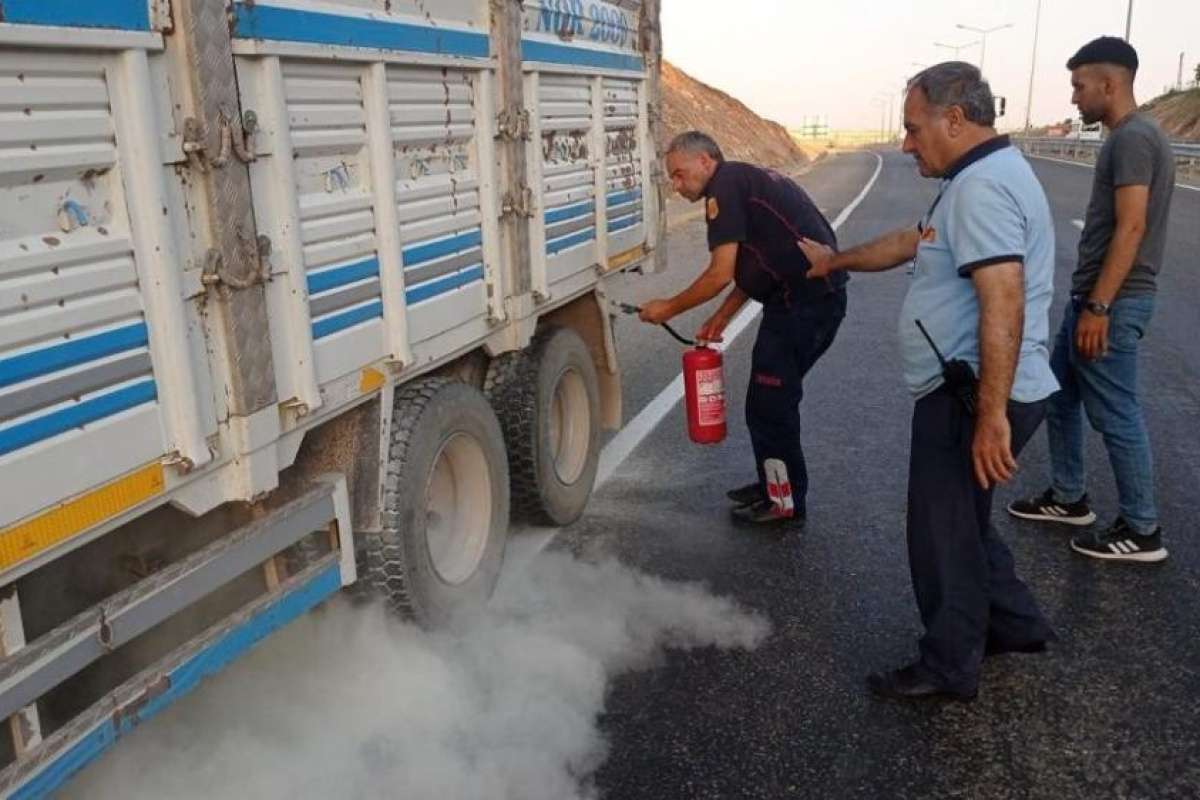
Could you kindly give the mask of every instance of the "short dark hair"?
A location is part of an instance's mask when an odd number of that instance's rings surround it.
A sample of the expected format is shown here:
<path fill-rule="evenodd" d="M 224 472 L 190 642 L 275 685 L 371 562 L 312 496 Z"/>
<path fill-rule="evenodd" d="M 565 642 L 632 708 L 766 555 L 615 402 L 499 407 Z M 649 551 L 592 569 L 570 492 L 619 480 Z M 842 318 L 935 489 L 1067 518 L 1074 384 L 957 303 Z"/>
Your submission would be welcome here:
<path fill-rule="evenodd" d="M 923 70 L 909 81 L 908 89 L 920 88 L 931 105 L 942 107 L 959 106 L 967 120 L 978 125 L 989 127 L 994 125 L 996 115 L 994 98 L 989 85 L 977 67 L 966 62 L 951 61 L 937 64 Z"/>
<path fill-rule="evenodd" d="M 1136 74 L 1139 64 L 1138 55 L 1133 46 L 1123 39 L 1109 36 L 1102 36 L 1089 42 L 1079 49 L 1067 62 L 1067 70 L 1074 70 L 1079 67 L 1092 64 L 1109 64 L 1123 67 Z"/>
<path fill-rule="evenodd" d="M 699 131 L 693 130 L 678 134 L 671 141 L 667 149 L 666 154 L 674 152 L 683 152 L 695 154 L 703 153 L 708 155 L 715 161 L 721 164 L 725 160 L 722 150 L 713 138 L 709 134 Z"/>

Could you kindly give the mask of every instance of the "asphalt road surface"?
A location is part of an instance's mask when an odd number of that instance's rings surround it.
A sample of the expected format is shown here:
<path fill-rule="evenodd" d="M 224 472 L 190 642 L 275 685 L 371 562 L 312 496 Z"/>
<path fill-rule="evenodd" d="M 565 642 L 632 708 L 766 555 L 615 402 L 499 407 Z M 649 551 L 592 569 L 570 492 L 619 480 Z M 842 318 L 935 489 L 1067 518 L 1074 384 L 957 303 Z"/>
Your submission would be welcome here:
<path fill-rule="evenodd" d="M 725 352 L 731 436 L 722 445 L 705 449 L 687 442 L 682 407 L 676 406 L 597 492 L 586 516 L 558 540 L 581 554 L 613 554 L 647 572 L 706 584 L 771 617 L 776 633 L 754 653 L 705 651 L 674 655 L 659 668 L 619 678 L 610 693 L 602 726 L 612 749 L 597 778 L 605 798 L 1194 798 L 1200 795 L 1200 556 L 1194 512 L 1200 477 L 1200 302 L 1200 191 L 1176 191 L 1156 316 L 1143 346 L 1143 394 L 1154 446 L 1159 504 L 1170 559 L 1157 566 L 1113 565 L 1085 559 L 1068 550 L 1070 531 L 1010 519 L 1002 508 L 1014 496 L 1041 491 L 1049 480 L 1045 436 L 1040 431 L 1023 455 L 1018 476 L 997 494 L 995 521 L 1062 640 L 1047 654 L 989 658 L 975 704 L 901 704 L 872 699 L 864 689 L 865 674 L 911 661 L 920 629 L 909 581 L 904 542 L 905 483 L 912 402 L 902 384 L 894 326 L 908 279 L 904 269 L 851 280 L 849 313 L 834 345 L 807 379 L 802 414 L 811 479 L 807 530 L 780 540 L 731 526 L 723 493 L 754 475 L 749 440 L 741 419 L 754 324 Z M 843 246 L 918 219 L 937 189 L 899 152 L 886 152 L 878 182 L 838 232 Z M 1093 172 L 1085 167 L 1033 160 L 1056 217 L 1058 264 L 1052 331 L 1060 321 Z M 631 418 L 678 373 L 680 348 L 659 330 L 628 320 L 618 328 L 626 378 L 626 419 Z M 662 275 L 630 278 L 613 293 L 631 302 L 667 294 L 687 284 L 706 261 L 703 221 L 678 221 L 670 238 L 670 268 Z M 860 190 L 875 170 L 875 155 L 857 152 L 821 163 L 799 179 L 831 220 Z M 1091 433 L 1087 454 L 1093 500 L 1103 525 L 1116 513 L 1115 490 L 1101 442 Z M 680 325 L 691 334 L 706 315 L 696 309 Z"/>
<path fill-rule="evenodd" d="M 908 279 L 905 270 L 851 280 L 849 313 L 835 343 L 808 378 L 802 412 L 812 482 L 806 531 L 780 538 L 731 526 L 723 494 L 754 475 L 741 406 L 756 323 L 730 343 L 725 355 L 731 434 L 719 447 L 694 447 L 686 438 L 683 409 L 676 403 L 655 426 L 637 422 L 679 373 L 681 347 L 660 330 L 625 317 L 618 322 L 627 419 L 634 422 L 604 451 L 613 469 L 579 522 L 558 534 L 532 531 L 530 540 L 600 560 L 611 555 L 651 576 L 701 582 L 771 621 L 773 632 L 756 650 L 676 649 L 651 669 L 624 673 L 609 685 L 600 724 L 610 748 L 594 782 L 604 800 L 662 800 L 714 798 L 1200 798 L 1200 661 L 1197 527 L 1191 515 L 1200 475 L 1196 430 L 1200 407 L 1200 274 L 1200 191 L 1178 191 L 1157 316 L 1145 344 L 1144 392 L 1155 449 L 1160 507 L 1171 558 L 1154 567 L 1096 563 L 1068 551 L 1068 532 L 1015 521 L 999 510 L 995 520 L 1062 640 L 1047 654 L 990 658 L 974 704 L 901 704 L 869 698 L 863 680 L 867 672 L 911 661 L 920 629 L 909 583 L 903 531 L 911 401 L 901 379 L 894 327 Z M 513 651 L 545 642 L 540 629 L 528 625 L 500 659 L 488 648 L 505 637 L 482 636 L 471 658 L 501 665 L 476 683 L 434 665 L 463 656 L 453 637 L 356 638 L 326 620 L 327 625 L 291 630 L 140 732 L 141 748 L 73 784 L 69 796 L 165 796 L 179 793 L 145 790 L 151 765 L 194 796 L 294 796 L 278 790 L 285 775 L 310 792 L 363 763 L 372 789 L 338 796 L 446 796 L 396 785 L 416 754 L 439 752 L 419 777 L 487 771 L 495 751 L 525 753 L 533 767 L 589 751 L 592 715 L 602 696 L 569 707 L 584 719 L 579 739 L 557 705 L 537 700 L 543 688 L 523 670 L 548 655 Z M 937 190 L 902 154 L 861 152 L 824 160 L 799 178 L 831 220 L 853 206 L 838 235 L 845 245 L 918 219 Z M 659 275 L 623 277 L 609 294 L 634 303 L 684 287 L 707 262 L 704 225 L 696 210 L 673 207 L 669 269 Z M 1083 167 L 1035 161 L 1054 210 L 1059 247 L 1058 322 L 1092 173 Z M 1045 437 L 1039 434 L 1024 454 L 1017 479 L 998 494 L 997 503 L 1044 488 L 1047 478 Z M 1094 500 L 1105 524 L 1116 510 L 1112 481 L 1100 441 L 1092 437 L 1088 452 Z M 443 739 L 440 751 L 404 738 L 407 702 L 419 709 L 442 695 L 455 699 L 421 721 Z M 496 694 L 523 713 L 489 718 L 497 736 L 456 754 Z M 582 593 L 593 621 L 622 604 Z M 351 640 L 363 651 L 324 661 L 315 656 L 341 647 Z M 699 308 L 678 322 L 691 335 L 709 311 Z M 355 690 L 327 698 L 330 680 Z M 523 715 L 547 724 L 508 728 Z M 576 601 L 578 584 L 562 585 L 563 597 Z M 217 777 L 238 790 L 212 788 Z M 563 607 L 552 605 L 551 630 Z"/>

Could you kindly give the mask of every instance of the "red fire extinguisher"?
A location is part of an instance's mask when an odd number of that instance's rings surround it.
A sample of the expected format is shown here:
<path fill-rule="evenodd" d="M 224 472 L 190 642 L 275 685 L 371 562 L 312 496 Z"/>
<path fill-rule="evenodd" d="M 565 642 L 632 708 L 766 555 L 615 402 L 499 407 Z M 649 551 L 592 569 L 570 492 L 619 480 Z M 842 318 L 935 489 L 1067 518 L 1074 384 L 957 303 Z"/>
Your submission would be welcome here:
<path fill-rule="evenodd" d="M 714 444 L 723 441 L 727 433 L 723 373 L 723 361 L 721 353 L 704 345 L 700 345 L 685 352 L 683 359 L 683 374 L 689 438 L 694 442 L 701 444 Z"/>
<path fill-rule="evenodd" d="M 661 326 L 674 338 L 689 348 L 683 355 L 683 374 L 689 438 L 697 444 L 715 444 L 723 441 L 727 433 L 725 409 L 723 370 L 723 359 L 720 352 L 682 336 L 664 321 Z M 626 313 L 637 314 L 641 309 L 633 304 L 619 303 L 618 307 Z"/>

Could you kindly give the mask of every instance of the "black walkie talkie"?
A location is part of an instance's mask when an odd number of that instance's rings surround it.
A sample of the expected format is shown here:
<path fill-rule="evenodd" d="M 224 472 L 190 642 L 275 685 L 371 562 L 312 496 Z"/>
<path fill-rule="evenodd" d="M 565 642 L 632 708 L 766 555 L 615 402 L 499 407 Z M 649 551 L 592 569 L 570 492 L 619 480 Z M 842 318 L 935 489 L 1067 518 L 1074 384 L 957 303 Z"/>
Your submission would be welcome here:
<path fill-rule="evenodd" d="M 942 369 L 942 374 L 946 385 L 960 401 L 969 415 L 974 416 L 975 408 L 976 377 L 972 368 L 966 361 L 959 359 L 952 359 L 948 363 L 939 350 L 920 320 L 916 320 L 916 324 L 938 359 Z"/>

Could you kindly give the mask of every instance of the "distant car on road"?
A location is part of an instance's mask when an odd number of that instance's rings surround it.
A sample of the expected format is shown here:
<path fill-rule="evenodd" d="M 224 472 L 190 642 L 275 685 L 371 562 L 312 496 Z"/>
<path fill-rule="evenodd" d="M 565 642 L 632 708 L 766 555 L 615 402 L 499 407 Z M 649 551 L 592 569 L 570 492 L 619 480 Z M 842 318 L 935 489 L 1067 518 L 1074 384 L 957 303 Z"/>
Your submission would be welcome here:
<path fill-rule="evenodd" d="M 1072 124 L 1072 128 L 1069 136 L 1076 139 L 1098 141 L 1103 138 L 1101 123 L 1084 124 L 1081 120 L 1075 120 Z"/>

